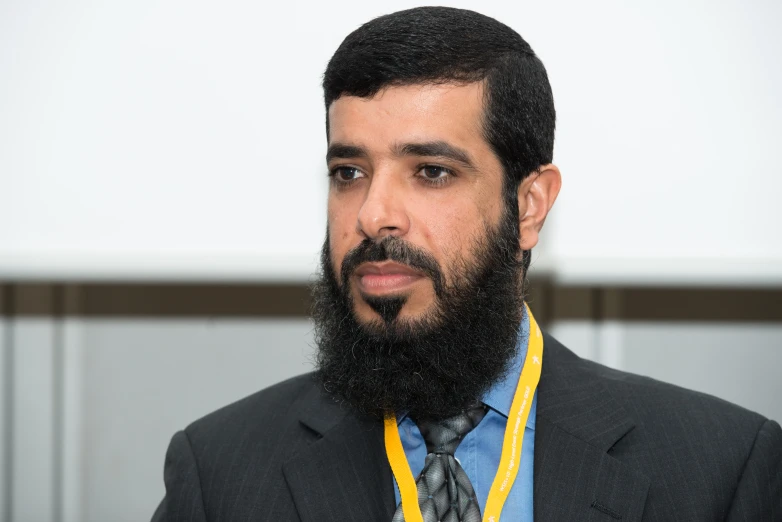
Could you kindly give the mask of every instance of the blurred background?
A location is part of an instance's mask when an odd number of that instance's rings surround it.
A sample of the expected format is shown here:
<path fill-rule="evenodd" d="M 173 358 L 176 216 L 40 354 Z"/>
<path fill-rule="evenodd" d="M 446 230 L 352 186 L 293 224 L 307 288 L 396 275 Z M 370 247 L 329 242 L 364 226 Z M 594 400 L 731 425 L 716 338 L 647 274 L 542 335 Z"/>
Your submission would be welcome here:
<path fill-rule="evenodd" d="M 345 35 L 372 17 L 421 3 L 409 1 L 301 3 L 160 1 L 0 1 L 0 475 L 0 522 L 91 522 L 148 520 L 163 495 L 163 458 L 171 435 L 200 416 L 273 383 L 311 369 L 312 329 L 307 317 L 308 291 L 325 229 L 326 185 L 324 111 L 319 83 L 327 61 Z M 533 257 L 531 307 L 542 323 L 580 356 L 722 397 L 773 418 L 782 419 L 782 163 L 778 155 L 782 136 L 782 2 L 757 0 L 624 2 L 567 0 L 500 2 L 485 0 L 446 3 L 478 10 L 513 27 L 531 44 L 548 68 L 558 113 L 555 161 L 563 172 L 563 189 Z"/>

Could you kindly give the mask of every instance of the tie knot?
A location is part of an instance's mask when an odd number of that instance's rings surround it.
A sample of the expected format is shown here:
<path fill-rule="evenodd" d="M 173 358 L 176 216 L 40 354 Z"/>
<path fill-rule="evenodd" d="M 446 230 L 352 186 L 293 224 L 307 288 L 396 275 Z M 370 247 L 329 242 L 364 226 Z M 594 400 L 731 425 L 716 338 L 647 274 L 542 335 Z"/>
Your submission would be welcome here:
<path fill-rule="evenodd" d="M 420 419 L 415 421 L 426 443 L 428 453 L 444 453 L 453 455 L 463 438 L 467 434 L 477 426 L 486 414 L 487 406 L 477 401 L 470 405 L 461 413 L 452 417 L 438 421 Z"/>

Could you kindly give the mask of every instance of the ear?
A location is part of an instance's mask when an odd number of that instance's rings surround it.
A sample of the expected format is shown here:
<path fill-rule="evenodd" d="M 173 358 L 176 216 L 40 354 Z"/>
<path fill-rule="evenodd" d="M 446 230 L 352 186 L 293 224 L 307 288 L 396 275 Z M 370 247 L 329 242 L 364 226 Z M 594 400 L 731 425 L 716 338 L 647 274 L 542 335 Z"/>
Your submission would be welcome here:
<path fill-rule="evenodd" d="M 519 186 L 517 195 L 519 212 L 520 246 L 522 250 L 530 250 L 538 243 L 539 233 L 543 226 L 546 217 L 557 197 L 561 187 L 561 175 L 559 169 L 554 164 L 548 164 L 541 167 L 523 180 Z"/>

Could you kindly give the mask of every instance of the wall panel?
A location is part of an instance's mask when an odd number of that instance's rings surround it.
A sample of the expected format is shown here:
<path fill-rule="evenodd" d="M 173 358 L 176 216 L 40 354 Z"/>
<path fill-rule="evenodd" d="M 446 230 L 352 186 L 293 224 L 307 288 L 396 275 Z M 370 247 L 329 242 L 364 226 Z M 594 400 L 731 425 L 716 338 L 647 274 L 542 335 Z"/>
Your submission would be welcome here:
<path fill-rule="evenodd" d="M 172 435 L 203 415 L 281 380 L 311 370 L 311 326 L 307 320 L 231 320 L 92 319 L 83 323 L 82 368 L 81 440 L 71 440 L 80 445 L 65 452 L 80 452 L 82 456 L 81 521 L 87 522 L 148 520 L 163 495 L 162 475 L 165 451 Z M 67 358 L 77 357 L 73 351 Z"/>
<path fill-rule="evenodd" d="M 10 491 L 11 477 L 10 470 L 12 449 L 11 444 L 12 385 L 13 379 L 9 321 L 4 317 L 0 316 L 0 522 L 10 522 Z M 0 301 L 2 301 L 3 293 L 2 287 L 0 287 Z"/>
<path fill-rule="evenodd" d="M 782 420 L 782 323 L 725 323 L 721 324 L 654 322 L 632 322 L 624 325 L 623 369 L 711 394 L 753 410 L 778 421 Z"/>
<path fill-rule="evenodd" d="M 56 369 L 54 356 L 56 329 L 55 321 L 51 319 L 27 318 L 16 318 L 12 329 L 14 386 L 13 393 L 14 401 L 11 421 L 13 446 L 13 456 L 11 464 L 12 483 L 11 492 L 11 522 L 58 522 L 58 511 L 56 507 L 59 500 L 57 470 L 56 427 L 58 415 L 56 411 L 55 376 Z"/>

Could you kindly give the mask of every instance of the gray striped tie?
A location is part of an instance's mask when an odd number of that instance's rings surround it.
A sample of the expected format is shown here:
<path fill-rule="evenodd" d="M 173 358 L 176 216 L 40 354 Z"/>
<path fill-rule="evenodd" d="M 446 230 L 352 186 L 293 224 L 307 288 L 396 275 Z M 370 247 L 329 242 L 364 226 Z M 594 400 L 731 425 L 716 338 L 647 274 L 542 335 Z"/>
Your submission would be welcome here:
<path fill-rule="evenodd" d="M 487 411 L 487 407 L 477 401 L 459 415 L 440 421 L 417 420 L 416 422 L 426 443 L 428 453 L 423 470 L 416 480 L 418 499 L 424 522 L 481 522 L 480 509 L 476 499 L 474 490 L 464 470 L 454 457 L 454 453 L 465 435 L 478 425 Z M 391 522 L 404 522 L 404 516 L 400 503 Z"/>

